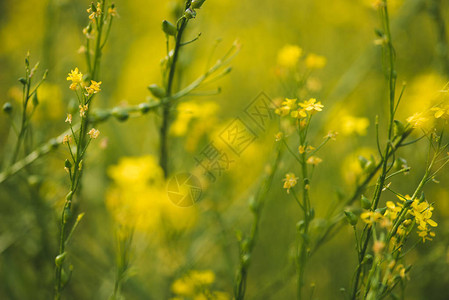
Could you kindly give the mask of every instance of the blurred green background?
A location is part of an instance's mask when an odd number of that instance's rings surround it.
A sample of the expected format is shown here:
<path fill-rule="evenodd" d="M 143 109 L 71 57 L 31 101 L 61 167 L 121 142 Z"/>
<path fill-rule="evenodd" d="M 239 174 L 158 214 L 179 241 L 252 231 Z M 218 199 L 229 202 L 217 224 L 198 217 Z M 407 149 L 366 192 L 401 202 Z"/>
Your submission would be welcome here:
<path fill-rule="evenodd" d="M 221 40 L 213 57 L 215 61 L 230 48 L 236 38 L 243 47 L 232 63 L 233 71 L 221 80 L 210 85 L 210 91 L 221 86 L 221 94 L 189 98 L 178 106 L 179 132 L 172 131 L 170 144 L 172 173 L 195 170 L 195 158 L 210 141 L 217 141 L 220 131 L 235 118 L 244 115 L 244 108 L 263 91 L 274 101 L 280 97 L 292 97 L 276 67 L 278 51 L 287 44 L 298 45 L 307 53 L 315 53 L 327 57 L 327 66 L 310 74 L 310 87 L 304 97 L 314 96 L 325 105 L 324 113 L 314 121 L 313 133 L 318 141 L 331 129 L 340 132 L 339 137 L 320 152 L 323 162 L 314 172 L 311 190 L 317 217 L 316 229 L 340 194 L 350 195 L 358 172 L 357 155 L 376 154 L 374 121 L 377 114 L 383 122 L 386 118 L 387 86 L 383 69 L 381 48 L 374 44 L 378 18 L 370 0 L 302 1 L 287 0 L 207 1 L 189 25 L 186 39 L 202 34 L 198 41 L 184 48 L 180 63 L 182 74 L 179 86 L 184 86 L 203 73 L 217 39 Z M 247 198 L 257 190 L 265 165 L 273 159 L 274 137 L 278 125 L 274 121 L 267 130 L 257 132 L 259 136 L 214 183 L 204 183 L 202 200 L 190 208 L 162 208 L 167 202 L 141 214 L 152 223 L 135 229 L 130 277 L 122 287 L 125 299 L 169 299 L 172 295 L 171 284 L 186 270 L 212 270 L 215 274 L 214 289 L 232 295 L 233 280 L 238 261 L 237 229 L 247 233 L 252 220 Z M 68 104 L 74 95 L 68 88 L 66 74 L 77 66 L 82 71 L 86 69 L 83 56 L 77 52 L 83 42 L 82 28 L 86 26 L 88 1 L 51 0 L 3 1 L 0 6 L 0 104 L 12 102 L 17 117 L 20 108 L 21 88 L 17 78 L 23 76 L 25 54 L 30 49 L 32 63 L 40 61 L 39 74 L 49 68 L 48 79 L 37 92 L 40 102 L 32 123 L 33 139 L 29 141 L 32 149 L 66 130 L 65 118 Z M 60 147 L 0 185 L 0 299 L 50 299 L 53 290 L 54 258 L 57 252 L 58 217 L 70 183 L 62 167 L 68 151 Z M 75 206 L 77 211 L 86 213 L 70 246 L 70 259 L 74 266 L 72 278 L 64 293 L 64 299 L 107 299 L 113 289 L 115 261 L 114 233 L 117 226 L 109 196 L 115 185 L 112 166 L 122 163 L 121 157 L 157 156 L 159 115 L 151 113 L 122 123 L 112 119 L 100 125 L 101 139 L 89 148 L 82 194 Z M 147 85 L 161 82 L 160 61 L 165 55 L 165 37 L 161 29 L 161 20 L 176 21 L 172 11 L 179 3 L 171 1 L 116 0 L 119 17 L 115 20 L 102 59 L 101 71 L 102 91 L 95 100 L 94 107 L 103 108 L 144 102 L 149 95 Z M 398 116 L 403 119 L 440 101 L 449 73 L 447 36 L 440 29 L 448 24 L 449 2 L 434 0 L 390 0 L 393 37 L 397 56 L 398 83 L 407 82 L 407 87 Z M 293 299 L 295 295 L 293 256 L 296 223 L 302 216 L 293 199 L 284 193 L 281 178 L 296 167 L 292 159 L 285 155 L 268 197 L 248 279 L 247 299 Z M 448 172 L 443 170 L 438 178 L 440 184 L 430 183 L 425 192 L 429 202 L 435 202 L 436 237 L 433 242 L 422 244 L 409 254 L 406 262 L 413 263 L 406 299 L 449 299 L 449 248 L 449 207 Z M 340 287 L 348 288 L 357 263 L 351 227 L 346 226 L 312 258 L 307 270 L 307 285 L 315 284 L 314 299 L 338 299 Z M 422 175 L 427 147 L 423 141 L 399 152 L 412 168 L 410 175 L 392 180 L 397 191 L 410 194 Z M 5 168 L 15 140 L 10 118 L 3 113 L 0 118 L 0 161 Z M 158 208 L 168 215 L 169 222 L 158 215 Z M 157 197 L 147 191 L 142 198 Z M 143 205 L 140 209 L 145 210 L 152 206 Z"/>

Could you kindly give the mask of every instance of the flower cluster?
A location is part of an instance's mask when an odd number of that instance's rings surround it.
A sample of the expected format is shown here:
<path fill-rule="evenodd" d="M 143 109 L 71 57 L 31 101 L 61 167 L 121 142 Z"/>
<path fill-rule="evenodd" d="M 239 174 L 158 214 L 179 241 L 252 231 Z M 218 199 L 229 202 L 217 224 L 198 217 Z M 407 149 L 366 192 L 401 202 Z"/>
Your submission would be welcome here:
<path fill-rule="evenodd" d="M 324 107 L 321 102 L 316 100 L 315 98 L 311 98 L 300 103 L 296 103 L 297 99 L 293 99 L 285 98 L 285 100 L 281 103 L 281 107 L 275 109 L 275 113 L 281 116 L 286 116 L 290 114 L 291 117 L 298 119 L 306 118 L 307 116 L 312 115 L 317 112 L 321 112 Z"/>
<path fill-rule="evenodd" d="M 284 183 L 283 188 L 287 189 L 287 193 L 289 193 L 291 188 L 293 188 L 297 183 L 298 178 L 296 177 L 294 173 L 288 173 L 285 175 L 285 179 L 283 179 Z"/>

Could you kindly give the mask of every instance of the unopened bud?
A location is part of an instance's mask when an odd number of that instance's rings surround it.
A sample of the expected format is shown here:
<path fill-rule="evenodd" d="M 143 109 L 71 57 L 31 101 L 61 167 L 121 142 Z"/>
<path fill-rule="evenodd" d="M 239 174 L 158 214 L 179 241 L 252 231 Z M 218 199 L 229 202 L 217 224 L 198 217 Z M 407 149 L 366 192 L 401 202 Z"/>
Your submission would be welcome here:
<path fill-rule="evenodd" d="M 191 8 L 193 9 L 197 9 L 202 8 L 200 7 L 204 4 L 205 0 L 193 0 L 191 3 Z"/>
<path fill-rule="evenodd" d="M 162 29 L 166 35 L 175 36 L 177 32 L 177 29 L 175 25 L 170 22 L 166 20 L 165 19 L 162 23 Z"/>
<path fill-rule="evenodd" d="M 350 225 L 355 226 L 357 224 L 358 220 L 358 218 L 353 212 L 349 211 L 344 211 L 344 213 L 346 217 L 346 218 Z"/>
<path fill-rule="evenodd" d="M 11 103 L 10 102 L 6 102 L 3 106 L 3 108 L 2 108 L 5 113 L 10 114 L 12 113 L 13 107 Z"/>
<path fill-rule="evenodd" d="M 195 10 L 191 9 L 193 8 L 187 8 L 189 9 L 185 10 L 184 17 L 188 19 L 192 19 L 196 17 L 196 13 Z"/>
<path fill-rule="evenodd" d="M 112 114 L 117 120 L 122 121 L 126 121 L 129 117 L 129 113 L 124 109 L 120 107 L 116 107 L 112 110 Z"/>
<path fill-rule="evenodd" d="M 371 202 L 368 198 L 363 195 L 361 197 L 361 204 L 362 208 L 367 209 L 369 209 L 371 206 Z"/>
<path fill-rule="evenodd" d="M 166 93 L 165 89 L 161 87 L 160 87 L 156 84 L 152 84 L 148 86 L 149 91 L 156 97 L 160 99 L 161 98 L 165 97 Z"/>

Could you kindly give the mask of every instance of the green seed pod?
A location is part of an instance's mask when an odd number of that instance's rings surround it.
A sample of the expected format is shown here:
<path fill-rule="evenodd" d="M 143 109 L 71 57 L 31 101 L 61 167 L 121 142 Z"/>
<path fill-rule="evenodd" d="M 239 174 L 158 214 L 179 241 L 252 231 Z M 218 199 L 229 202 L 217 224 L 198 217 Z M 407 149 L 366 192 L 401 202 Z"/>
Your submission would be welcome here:
<path fill-rule="evenodd" d="M 119 107 L 115 107 L 112 111 L 112 114 L 117 120 L 122 121 L 126 121 L 129 117 L 129 113 L 124 109 Z"/>
<path fill-rule="evenodd" d="M 64 252 L 63 253 L 58 255 L 55 259 L 55 262 L 56 266 L 61 267 L 63 262 L 64 262 L 65 259 L 67 254 L 68 253 Z"/>
<path fill-rule="evenodd" d="M 353 212 L 349 211 L 344 211 L 346 218 L 350 225 L 355 226 L 356 226 L 357 222 L 358 222 L 358 218 Z"/>
<path fill-rule="evenodd" d="M 394 120 L 394 129 L 393 127 L 394 136 L 402 136 L 405 131 L 405 127 L 403 123 L 398 120 Z"/>
<path fill-rule="evenodd" d="M 37 92 L 33 94 L 32 102 L 34 107 L 38 106 L 39 102 L 37 94 Z"/>
<path fill-rule="evenodd" d="M 28 84 L 27 83 L 26 79 L 22 77 L 21 77 L 17 80 L 24 85 Z"/>
<path fill-rule="evenodd" d="M 371 205 L 371 201 L 366 197 L 363 194 L 361 197 L 361 207 L 365 209 L 370 209 Z"/>
<path fill-rule="evenodd" d="M 70 191 L 66 196 L 66 200 L 69 201 L 71 201 L 73 196 L 73 191 Z"/>
<path fill-rule="evenodd" d="M 66 206 L 64 209 L 63 217 L 63 221 L 64 223 L 68 223 L 71 219 L 73 215 L 72 211 L 70 207 Z"/>
<path fill-rule="evenodd" d="M 164 97 L 166 96 L 166 92 L 164 88 L 160 87 L 156 84 L 152 84 L 148 86 L 149 91 L 153 94 L 152 95 L 159 99 Z"/>
<path fill-rule="evenodd" d="M 196 13 L 195 10 L 191 9 L 193 8 L 188 8 L 186 11 L 185 9 L 184 16 L 186 19 L 192 19 L 196 17 Z"/>
<path fill-rule="evenodd" d="M 3 111 L 7 114 L 11 114 L 13 110 L 13 107 L 11 103 L 10 102 L 6 102 L 3 106 L 2 110 L 3 108 Z"/>
<path fill-rule="evenodd" d="M 193 0 L 191 3 L 191 8 L 193 9 L 197 9 L 202 8 L 200 7 L 204 4 L 205 0 Z"/>
<path fill-rule="evenodd" d="M 166 20 L 165 19 L 162 23 L 162 29 L 166 35 L 175 36 L 177 33 L 177 29 L 175 25 L 170 22 Z"/>
<path fill-rule="evenodd" d="M 141 103 L 140 105 L 139 103 L 139 108 L 142 114 L 145 114 L 149 112 L 151 108 L 149 104 L 147 103 Z"/>

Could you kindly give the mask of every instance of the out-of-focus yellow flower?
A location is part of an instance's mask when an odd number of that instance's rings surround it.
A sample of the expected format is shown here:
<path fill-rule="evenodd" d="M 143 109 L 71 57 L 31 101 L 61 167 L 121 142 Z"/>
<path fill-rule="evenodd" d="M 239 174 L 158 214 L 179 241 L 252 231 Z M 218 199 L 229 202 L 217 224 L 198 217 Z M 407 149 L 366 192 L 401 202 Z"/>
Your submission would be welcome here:
<path fill-rule="evenodd" d="M 434 115 L 435 118 L 437 119 L 441 118 L 446 120 L 449 119 L 449 107 L 447 104 L 446 106 L 436 107 L 431 108 L 431 110 L 435 112 Z"/>
<path fill-rule="evenodd" d="M 207 270 L 203 271 L 195 270 L 191 270 L 182 277 L 174 281 L 171 287 L 172 291 L 178 296 L 194 297 L 194 299 L 202 299 L 197 297 L 204 296 L 205 293 L 208 294 L 211 292 L 210 288 L 211 284 L 215 281 L 215 275 L 213 271 Z"/>
<path fill-rule="evenodd" d="M 149 155 L 140 157 L 129 157 L 121 158 L 118 164 L 109 168 L 108 173 L 113 182 L 106 195 L 106 204 L 114 219 L 120 224 L 136 229 L 137 231 L 146 232 L 157 235 L 163 235 L 165 230 L 172 231 L 184 230 L 190 228 L 196 221 L 197 213 L 195 207 L 183 208 L 174 205 L 168 197 L 162 169 L 159 166 L 155 157 Z"/>
<path fill-rule="evenodd" d="M 355 117 L 350 115 L 346 115 L 342 117 L 341 121 L 341 125 L 340 131 L 345 135 L 359 134 L 357 135 L 366 135 L 367 129 L 369 125 L 369 121 L 367 118 L 361 117 Z"/>
<path fill-rule="evenodd" d="M 72 71 L 68 74 L 67 81 L 72 81 L 72 85 L 71 83 L 70 88 L 72 90 L 76 90 L 77 85 L 81 83 L 83 79 L 83 74 L 80 72 L 79 71 L 77 67 L 76 66 L 75 70 L 70 70 Z"/>
<path fill-rule="evenodd" d="M 298 61 L 301 56 L 303 52 L 301 48 L 295 45 L 286 45 L 280 50 L 278 54 L 277 61 L 278 65 L 282 66 L 283 67 L 293 67 L 297 65 Z"/>
<path fill-rule="evenodd" d="M 88 105 L 87 104 L 85 105 L 79 105 L 80 117 L 85 117 L 86 113 L 88 109 Z"/>
<path fill-rule="evenodd" d="M 323 68 L 326 64 L 327 60 L 326 57 L 322 56 L 313 53 L 309 53 L 311 54 L 308 54 L 305 60 L 305 64 L 307 68 L 312 69 L 319 69 Z"/>
<path fill-rule="evenodd" d="M 294 173 L 287 173 L 285 176 L 284 180 L 283 178 L 284 183 L 283 188 L 287 189 L 287 193 L 289 193 L 290 189 L 296 185 L 297 183 L 298 178 L 296 177 Z"/>
<path fill-rule="evenodd" d="M 307 164 L 311 164 L 311 165 L 315 166 L 322 162 L 322 159 L 318 157 L 314 156 L 312 156 L 307 159 Z"/>
<path fill-rule="evenodd" d="M 308 100 L 306 100 L 299 104 L 303 109 L 312 114 L 313 114 L 316 112 L 321 112 L 324 107 L 324 105 L 322 105 L 320 101 L 317 102 L 315 98 L 311 98 Z"/>
<path fill-rule="evenodd" d="M 367 212 L 363 212 L 360 216 L 363 221 L 368 224 L 372 224 L 382 219 L 382 214 L 378 213 L 380 212 L 370 211 L 365 211 Z"/>
<path fill-rule="evenodd" d="M 428 118 L 425 117 L 423 113 L 416 113 L 406 119 L 407 122 L 414 128 L 420 128 L 424 127 L 427 123 L 428 122 Z"/>
<path fill-rule="evenodd" d="M 94 128 L 93 128 L 88 132 L 88 136 L 89 135 L 91 139 L 95 139 L 98 138 L 98 137 L 100 133 L 100 131 Z"/>
<path fill-rule="evenodd" d="M 72 123 L 72 115 L 68 113 L 67 116 L 67 117 L 65 121 L 66 122 L 70 124 Z"/>
<path fill-rule="evenodd" d="M 275 113 L 281 116 L 286 116 L 296 107 L 296 103 L 297 99 L 293 99 L 285 98 L 285 100 L 281 103 L 281 107 L 276 109 L 275 108 Z"/>

